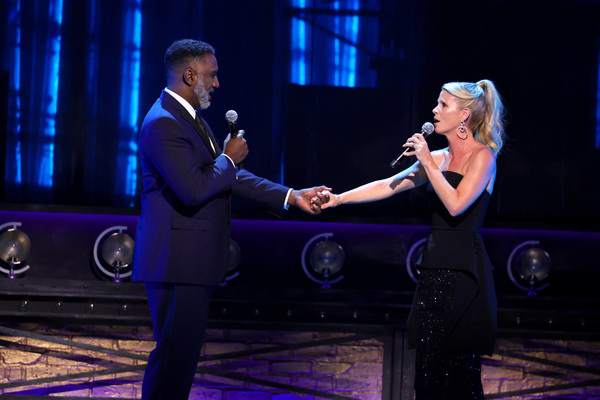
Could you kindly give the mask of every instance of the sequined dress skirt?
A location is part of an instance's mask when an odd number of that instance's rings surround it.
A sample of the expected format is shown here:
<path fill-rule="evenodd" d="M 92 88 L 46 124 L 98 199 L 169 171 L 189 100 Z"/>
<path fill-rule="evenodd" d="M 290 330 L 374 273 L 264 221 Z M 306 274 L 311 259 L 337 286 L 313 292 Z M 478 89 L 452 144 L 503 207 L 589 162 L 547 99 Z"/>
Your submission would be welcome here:
<path fill-rule="evenodd" d="M 451 300 L 454 295 L 461 272 L 453 270 L 423 268 L 420 272 L 415 312 L 417 336 L 416 351 L 416 372 L 415 386 L 416 400 L 455 400 L 484 399 L 481 378 L 481 355 L 472 353 L 449 353 L 441 350 L 443 342 L 447 336 L 447 319 L 451 312 Z"/>

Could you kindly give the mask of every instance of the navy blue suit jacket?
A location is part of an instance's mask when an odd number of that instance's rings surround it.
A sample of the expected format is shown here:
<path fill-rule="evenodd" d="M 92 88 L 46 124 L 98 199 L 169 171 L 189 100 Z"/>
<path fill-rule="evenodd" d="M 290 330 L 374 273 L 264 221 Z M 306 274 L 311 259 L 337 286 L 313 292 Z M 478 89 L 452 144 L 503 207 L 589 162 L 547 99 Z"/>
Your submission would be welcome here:
<path fill-rule="evenodd" d="M 230 194 L 254 199 L 267 208 L 277 213 L 282 213 L 288 188 L 234 167 L 229 159 L 218 150 L 218 155 L 213 152 L 203 128 L 199 126 L 186 109 L 164 90 L 144 119 L 139 138 L 139 149 L 143 178 L 143 191 L 141 195 L 142 212 L 136 229 L 133 274 L 132 280 L 147 282 L 163 282 L 211 285 L 219 284 L 227 273 L 230 230 Z"/>

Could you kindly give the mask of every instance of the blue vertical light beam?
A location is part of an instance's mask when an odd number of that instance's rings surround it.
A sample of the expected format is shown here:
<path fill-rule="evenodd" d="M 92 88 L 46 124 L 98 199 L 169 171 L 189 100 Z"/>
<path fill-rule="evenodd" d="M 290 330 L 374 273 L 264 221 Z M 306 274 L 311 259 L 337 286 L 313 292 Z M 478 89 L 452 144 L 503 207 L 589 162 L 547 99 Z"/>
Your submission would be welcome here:
<path fill-rule="evenodd" d="M 341 86 L 341 71 L 343 63 L 343 58 L 342 53 L 343 49 L 340 40 L 335 36 L 333 45 L 334 49 L 334 53 L 333 60 L 334 65 L 333 70 L 333 86 Z M 340 15 L 335 15 L 334 20 L 335 33 L 339 36 L 341 35 L 340 19 Z M 335 2 L 334 6 L 335 11 L 340 9 L 339 3 Z"/>
<path fill-rule="evenodd" d="M 54 162 L 54 140 L 56 132 L 56 117 L 58 102 L 58 96 L 60 61 L 61 39 L 61 32 L 63 5 L 63 0 L 56 0 L 49 3 L 49 12 L 51 31 L 48 43 L 46 71 L 46 80 L 47 84 L 46 91 L 49 101 L 46 107 L 46 112 L 43 122 L 44 142 L 42 146 L 42 150 L 41 161 L 38 165 L 37 183 L 39 186 L 52 187 L 53 182 Z"/>
<path fill-rule="evenodd" d="M 129 199 L 129 205 L 133 207 L 137 186 L 137 134 L 139 114 L 139 86 L 141 63 L 142 12 L 141 14 L 142 0 L 128 0 L 126 4 L 124 25 L 124 47 L 121 83 L 121 109 L 120 113 L 121 129 L 118 166 L 117 174 L 121 174 L 121 170 L 125 172 L 121 177 L 117 177 L 118 186 L 117 191 L 124 194 Z"/>
<path fill-rule="evenodd" d="M 357 50 L 356 46 L 347 45 L 348 50 L 347 55 L 347 74 L 345 86 L 352 87 L 356 87 L 357 55 Z M 347 21 L 347 32 L 349 39 L 352 43 L 358 43 L 359 21 L 359 15 L 354 15 L 356 16 L 349 17 Z M 358 11 L 360 7 L 360 0 L 353 0 L 353 4 L 352 6 L 353 10 Z"/>
<path fill-rule="evenodd" d="M 291 82 L 301 85 L 307 85 L 306 58 L 306 23 L 301 19 L 292 17 L 292 42 L 291 77 Z M 306 0 L 292 0 L 293 7 L 300 9 L 306 8 Z"/>
<path fill-rule="evenodd" d="M 5 178 L 6 182 L 13 182 L 19 185 L 22 181 L 21 156 L 21 143 L 20 139 L 21 131 L 21 96 L 20 92 L 21 88 L 20 82 L 21 74 L 21 0 L 12 1 L 14 5 L 13 10 L 9 19 L 9 27 L 14 29 L 14 42 L 12 43 L 13 51 L 13 72 L 10 85 L 14 101 L 10 106 L 9 117 L 9 130 L 13 136 L 13 140 L 7 140 L 8 144 L 15 146 L 7 151 L 6 170 Z M 13 158 L 9 159 L 9 154 L 13 154 Z"/>

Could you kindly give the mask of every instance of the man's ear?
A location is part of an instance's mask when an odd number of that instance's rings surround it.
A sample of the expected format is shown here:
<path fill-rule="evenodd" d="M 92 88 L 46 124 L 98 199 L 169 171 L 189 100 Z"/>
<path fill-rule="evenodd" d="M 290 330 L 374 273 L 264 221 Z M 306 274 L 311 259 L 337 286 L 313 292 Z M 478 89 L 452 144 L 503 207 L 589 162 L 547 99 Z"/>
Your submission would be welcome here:
<path fill-rule="evenodd" d="M 182 81 L 185 85 L 190 87 L 193 86 L 194 75 L 195 75 L 194 71 L 190 68 L 186 68 L 183 73 L 182 76 Z"/>

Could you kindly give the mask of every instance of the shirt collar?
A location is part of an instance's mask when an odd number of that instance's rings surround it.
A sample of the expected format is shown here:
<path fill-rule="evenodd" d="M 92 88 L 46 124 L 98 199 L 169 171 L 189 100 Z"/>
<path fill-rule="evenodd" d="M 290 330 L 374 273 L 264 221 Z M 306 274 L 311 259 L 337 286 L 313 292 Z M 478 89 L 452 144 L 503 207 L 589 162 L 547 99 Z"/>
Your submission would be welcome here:
<path fill-rule="evenodd" d="M 172 96 L 189 112 L 191 116 L 195 119 L 197 113 L 196 111 L 190 103 L 182 97 L 173 91 L 167 88 L 163 89 Z"/>

